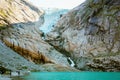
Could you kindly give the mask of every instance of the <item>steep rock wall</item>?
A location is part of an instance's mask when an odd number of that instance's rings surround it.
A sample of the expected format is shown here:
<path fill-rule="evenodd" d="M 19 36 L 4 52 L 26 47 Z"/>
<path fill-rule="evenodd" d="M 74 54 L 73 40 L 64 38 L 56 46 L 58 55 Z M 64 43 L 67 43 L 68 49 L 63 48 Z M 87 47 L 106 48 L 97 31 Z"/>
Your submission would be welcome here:
<path fill-rule="evenodd" d="M 42 39 L 42 33 L 43 32 L 39 31 L 39 28 L 44 21 L 43 15 L 44 13 L 44 11 L 38 9 L 25 0 L 1 0 L 0 3 L 0 28 L 1 26 L 0 33 L 0 38 L 2 41 L 4 43 L 9 47 L 27 59 L 32 62 L 34 62 L 38 64 L 45 63 L 53 63 L 62 65 L 66 66 L 69 65 L 67 61 L 67 57 L 66 59 L 64 55 L 63 55 L 57 51 L 51 46 L 43 40 Z"/>
<path fill-rule="evenodd" d="M 57 49 L 67 56 L 72 58 L 76 64 L 76 66 L 74 67 L 81 69 L 81 70 L 85 70 L 112 71 L 120 71 L 120 5 L 120 1 L 118 0 L 86 0 L 85 2 L 72 10 L 67 14 L 60 19 L 56 25 L 54 30 L 49 33 L 48 33 L 46 41 L 47 41 Z"/>

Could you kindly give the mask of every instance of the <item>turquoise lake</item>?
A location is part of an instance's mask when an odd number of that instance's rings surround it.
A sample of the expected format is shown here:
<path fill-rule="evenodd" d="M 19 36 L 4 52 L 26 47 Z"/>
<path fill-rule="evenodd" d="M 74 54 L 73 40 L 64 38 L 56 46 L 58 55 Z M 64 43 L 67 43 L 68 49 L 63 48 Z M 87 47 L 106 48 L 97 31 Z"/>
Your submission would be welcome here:
<path fill-rule="evenodd" d="M 120 80 L 120 72 L 33 72 L 27 76 L 23 77 L 22 76 L 22 80 Z"/>

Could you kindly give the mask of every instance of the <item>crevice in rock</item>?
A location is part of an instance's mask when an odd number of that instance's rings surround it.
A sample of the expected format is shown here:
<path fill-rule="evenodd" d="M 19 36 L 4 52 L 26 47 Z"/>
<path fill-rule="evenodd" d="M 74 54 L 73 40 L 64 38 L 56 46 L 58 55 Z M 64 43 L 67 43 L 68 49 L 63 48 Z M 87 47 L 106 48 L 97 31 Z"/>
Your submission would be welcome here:
<path fill-rule="evenodd" d="M 70 66 L 75 68 L 78 69 L 76 66 L 76 64 L 75 64 L 73 59 L 71 53 L 67 51 L 63 48 L 58 47 L 60 46 L 55 46 L 47 40 L 44 41 L 48 42 L 48 44 L 52 46 L 54 48 L 59 52 L 65 56 L 66 58 L 67 56 L 67 60 Z"/>

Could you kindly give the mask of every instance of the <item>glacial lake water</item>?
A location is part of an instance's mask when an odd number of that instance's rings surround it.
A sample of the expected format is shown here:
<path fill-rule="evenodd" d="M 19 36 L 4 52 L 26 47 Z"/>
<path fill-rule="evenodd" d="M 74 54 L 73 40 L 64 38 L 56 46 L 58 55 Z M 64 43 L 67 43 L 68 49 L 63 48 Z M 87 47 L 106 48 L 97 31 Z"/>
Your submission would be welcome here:
<path fill-rule="evenodd" d="M 33 72 L 31 73 L 27 76 L 22 77 L 22 80 L 120 80 L 120 72 Z"/>

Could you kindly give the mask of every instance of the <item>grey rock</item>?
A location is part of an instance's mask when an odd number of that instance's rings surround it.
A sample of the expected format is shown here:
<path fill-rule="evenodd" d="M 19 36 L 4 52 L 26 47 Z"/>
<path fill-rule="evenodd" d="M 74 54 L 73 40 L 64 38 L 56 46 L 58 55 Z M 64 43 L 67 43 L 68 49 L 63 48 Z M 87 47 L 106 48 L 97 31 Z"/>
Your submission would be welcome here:
<path fill-rule="evenodd" d="M 30 70 L 33 71 L 31 70 L 35 71 L 34 70 L 38 71 L 42 71 L 44 69 L 38 65 L 34 64 L 35 63 L 30 62 L 15 52 L 9 48 L 4 44 L 1 42 L 0 43 L 0 66 L 1 66 L 9 70 L 16 71 L 18 70 L 22 70 L 26 71 Z"/>
<path fill-rule="evenodd" d="M 120 71 L 119 67 L 120 61 L 119 57 L 120 49 L 120 30 L 119 25 L 120 21 L 119 14 L 119 9 L 118 3 L 120 6 L 119 0 L 95 0 L 85 0 L 87 1 L 70 11 L 66 16 L 62 17 L 55 26 L 54 30 L 49 33 L 48 33 L 46 38 L 50 44 L 51 44 L 56 47 L 60 50 L 63 50 L 67 52 L 68 53 L 62 53 L 64 54 L 71 57 L 71 58 L 76 64 L 76 68 L 78 68 L 82 70 L 102 71 Z M 95 59 L 99 57 L 102 57 L 98 59 L 102 61 L 100 64 L 94 62 L 93 60 L 97 60 Z M 54 33 L 58 33 L 59 34 L 55 37 Z M 111 65 L 112 62 L 112 60 L 115 65 Z M 62 46 L 60 45 L 61 43 L 62 41 Z M 59 36 L 59 39 L 56 37 Z M 106 64 L 103 62 L 107 62 Z M 52 35 L 52 36 L 49 35 L 53 34 Z M 49 41 L 52 40 L 54 41 Z M 91 68 L 90 66 L 91 64 Z"/>
<path fill-rule="evenodd" d="M 30 70 L 29 69 L 34 71 L 34 69 L 41 70 L 43 69 L 40 66 L 42 64 L 46 64 L 48 63 L 60 65 L 64 67 L 65 66 L 69 66 L 69 64 L 66 57 L 55 49 L 53 47 L 43 40 L 42 39 L 42 34 L 43 34 L 40 30 L 39 32 L 39 28 L 44 21 L 44 16 L 43 18 L 44 12 L 45 11 L 40 10 L 34 6 L 26 0 L 1 0 L 0 3 L 0 25 L 1 23 L 0 27 L 5 27 L 0 29 L 0 41 L 1 39 L 0 51 L 1 57 L 0 55 L 1 66 L 2 66 L 8 69 L 13 70 L 21 69 L 24 70 L 24 68 L 29 68 L 26 70 Z M 2 47 L 2 44 L 3 42 L 5 47 Z M 39 64 L 39 67 L 38 65 L 36 64 Z M 20 56 L 21 54 L 21 58 Z M 9 47 L 6 47 L 7 46 Z M 10 48 L 12 49 L 9 49 Z"/>

